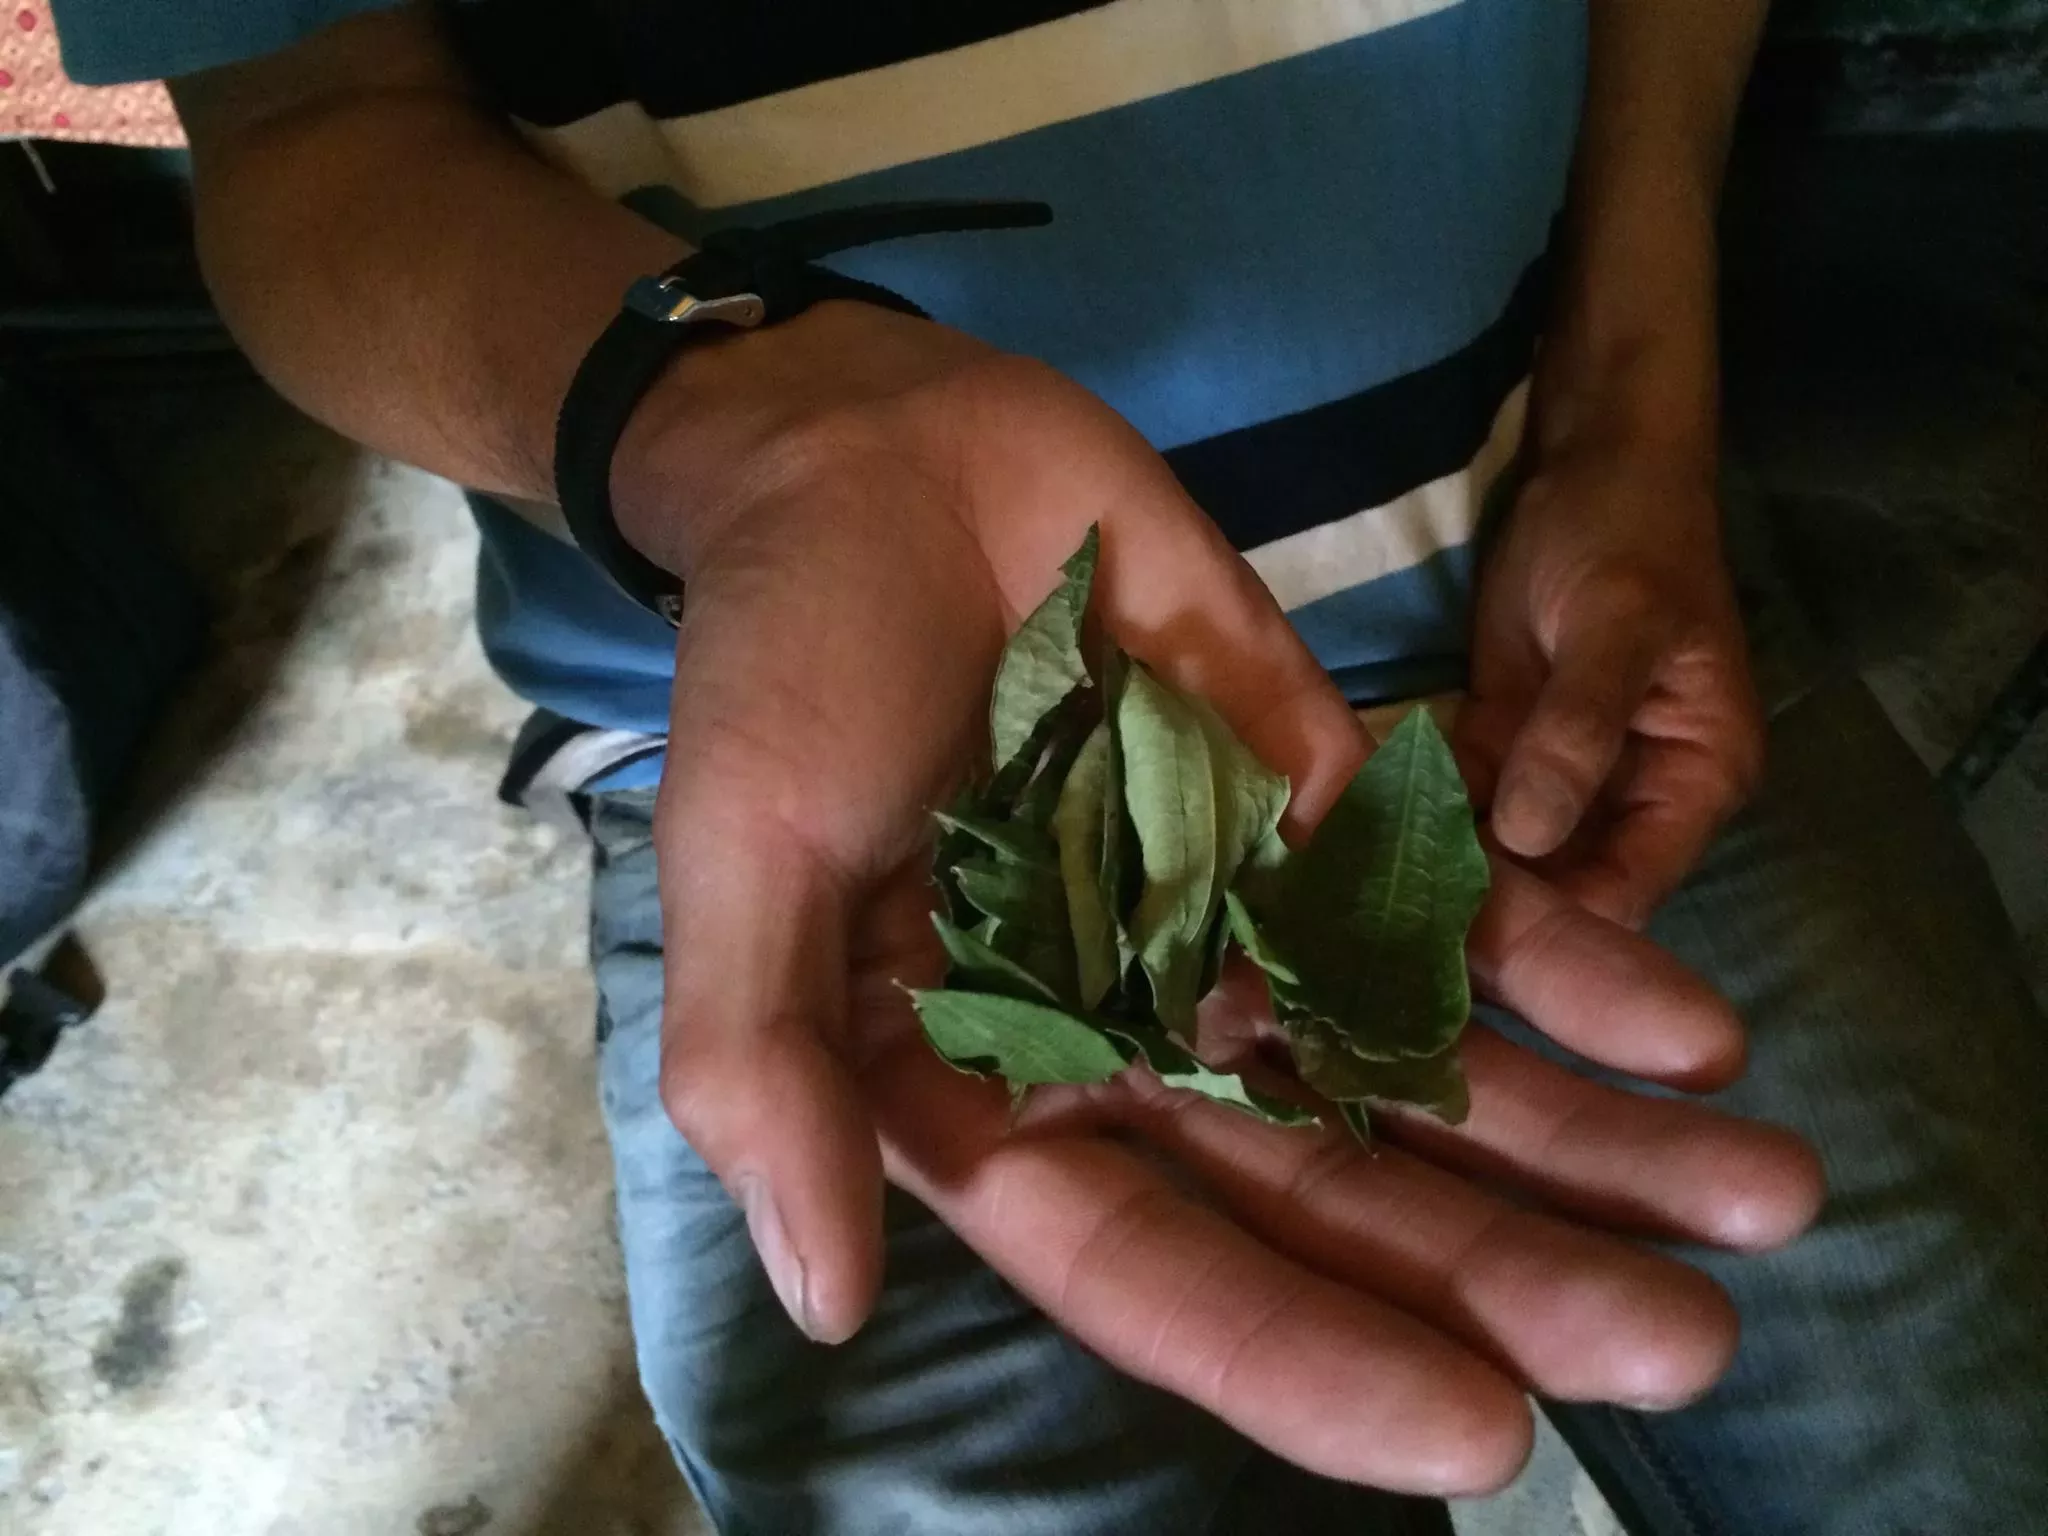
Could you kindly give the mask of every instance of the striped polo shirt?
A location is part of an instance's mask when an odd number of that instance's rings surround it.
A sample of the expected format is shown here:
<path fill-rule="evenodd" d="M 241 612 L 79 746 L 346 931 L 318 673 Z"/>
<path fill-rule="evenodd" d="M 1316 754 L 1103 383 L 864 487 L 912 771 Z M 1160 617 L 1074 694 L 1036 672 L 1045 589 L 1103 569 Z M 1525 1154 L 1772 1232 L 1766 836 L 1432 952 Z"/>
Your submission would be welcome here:
<path fill-rule="evenodd" d="M 1134 423 L 1263 578 L 1345 692 L 1360 704 L 1457 687 L 1464 674 L 1475 540 L 1488 492 L 1517 448 L 1543 299 L 1543 257 L 1564 187 L 1584 82 L 1583 0 L 758 0 L 463 1 L 451 13 L 467 64 L 538 154 L 688 236 L 725 224 L 759 224 L 848 204 L 934 198 L 1037 198 L 1056 210 L 1049 229 L 933 237 L 849 252 L 829 264 L 912 297 L 941 320 L 1063 369 Z M 666 717 L 673 637 L 574 550 L 487 499 L 473 498 L 484 537 L 477 611 L 488 655 L 514 689 L 565 716 L 609 728 L 658 733 Z M 182 72 L 275 49 L 367 0 L 63 0 L 56 9 L 68 67 L 77 78 L 104 81 Z"/>

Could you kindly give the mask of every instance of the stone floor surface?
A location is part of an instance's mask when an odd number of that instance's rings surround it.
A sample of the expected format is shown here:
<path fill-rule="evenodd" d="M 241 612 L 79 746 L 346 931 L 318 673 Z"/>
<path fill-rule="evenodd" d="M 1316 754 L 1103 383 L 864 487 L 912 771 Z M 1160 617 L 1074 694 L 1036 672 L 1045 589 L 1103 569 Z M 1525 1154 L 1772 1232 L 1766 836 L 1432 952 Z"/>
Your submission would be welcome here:
<path fill-rule="evenodd" d="M 178 520 L 222 585 L 224 642 L 166 757 L 193 777 L 163 786 L 170 803 L 91 902 L 80 929 L 112 1001 L 0 1109 L 0 1529 L 8 1536 L 501 1536 L 648 1536 L 697 1530 L 633 1380 L 609 1201 L 609 1166 L 594 1101 L 581 848 L 493 801 L 494 774 L 521 709 L 486 670 L 469 618 L 475 539 L 459 497 L 441 482 L 360 456 L 247 386 L 215 385 L 163 466 L 182 510 L 219 508 L 221 517 Z"/>

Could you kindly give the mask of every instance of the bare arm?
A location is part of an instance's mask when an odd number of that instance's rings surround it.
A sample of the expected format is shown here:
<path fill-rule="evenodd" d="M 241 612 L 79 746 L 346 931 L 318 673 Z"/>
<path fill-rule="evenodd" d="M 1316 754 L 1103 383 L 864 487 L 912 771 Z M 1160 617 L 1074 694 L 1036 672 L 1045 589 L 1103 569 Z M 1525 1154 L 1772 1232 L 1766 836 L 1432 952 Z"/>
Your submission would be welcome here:
<path fill-rule="evenodd" d="M 1767 0 L 1590 0 L 1591 53 L 1586 107 L 1567 210 L 1561 283 L 1538 385 L 1539 428 L 1546 451 L 1579 432 L 1622 430 L 1655 438 L 1711 462 L 1716 433 L 1715 212 L 1735 114 L 1767 9 Z"/>
<path fill-rule="evenodd" d="M 576 367 L 637 276 L 671 265 L 686 244 L 541 160 L 473 90 L 428 5 L 343 21 L 280 54 L 186 78 L 171 86 L 192 141 L 198 240 L 206 279 L 231 330 L 266 378 L 311 415 L 381 452 L 510 499 L 516 509 L 559 534 L 551 472 L 555 415 Z M 688 349 L 641 402 L 614 456 L 614 502 L 623 532 L 658 564 L 682 574 L 741 494 L 735 482 L 823 472 L 808 442 L 861 431 L 839 419 L 842 408 L 948 378 L 997 356 L 958 331 L 862 304 L 826 303 L 785 324 Z"/>
<path fill-rule="evenodd" d="M 172 86 L 193 145 L 199 246 L 209 286 L 236 338 L 272 383 L 309 413 L 376 449 L 483 490 L 550 500 L 553 417 L 574 367 L 634 276 L 670 264 L 684 249 L 678 240 L 538 160 L 473 93 L 424 6 L 346 21 L 282 55 L 186 78 Z"/>
<path fill-rule="evenodd" d="M 1715 212 L 1732 125 L 1765 11 L 1765 0 L 1591 0 L 1591 60 L 1585 115 L 1566 213 L 1557 300 L 1534 380 L 1532 473 L 1484 573 L 1474 644 L 1474 697 L 1461 726 L 1469 761 L 1494 784 L 1493 825 L 1504 846 L 1526 858 L 1555 857 L 1550 872 L 1599 913 L 1638 923 L 1678 884 L 1760 773 L 1762 738 L 1735 601 L 1721 553 L 1718 507 L 1718 380 L 1715 299 Z"/>

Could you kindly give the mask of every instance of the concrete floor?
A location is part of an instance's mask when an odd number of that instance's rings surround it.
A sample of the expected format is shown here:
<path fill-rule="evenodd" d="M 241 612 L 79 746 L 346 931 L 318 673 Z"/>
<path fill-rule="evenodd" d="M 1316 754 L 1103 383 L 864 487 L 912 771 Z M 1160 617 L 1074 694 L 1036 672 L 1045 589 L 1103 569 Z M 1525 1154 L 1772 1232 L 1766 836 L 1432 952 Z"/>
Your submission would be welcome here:
<path fill-rule="evenodd" d="M 0 1113 L 0 1530 L 21 1536 L 464 1536 L 471 1531 L 632 1536 L 696 1530 L 633 1379 L 609 1204 L 609 1164 L 595 1110 L 583 930 L 584 851 L 491 798 L 500 756 L 521 709 L 487 672 L 468 619 L 475 536 L 457 496 L 440 482 L 361 457 L 245 385 L 214 388 L 163 472 L 183 507 L 224 508 L 225 519 L 179 520 L 208 553 L 228 604 L 223 648 L 168 760 L 196 772 L 89 904 L 81 932 L 113 999 Z"/>
<path fill-rule="evenodd" d="M 468 620 L 474 537 L 455 493 L 427 477 L 362 457 L 247 385 L 218 381 L 104 401 L 128 458 L 161 500 L 226 616 L 219 652 L 162 754 L 155 818 L 92 900 L 80 926 L 113 1000 L 0 1109 L 0 1533 L 23 1536 L 673 1536 L 701 1530 L 634 1387 L 592 1077 L 581 848 L 492 801 L 494 778 L 520 708 L 487 673 Z M 1938 762 L 2048 618 L 2044 403 L 2039 381 L 1963 345 L 1933 372 L 1879 368 L 1764 323 L 1731 349 L 1733 437 L 1823 628 L 1855 656 L 1923 755 Z M 2048 979 L 2048 730 L 2037 729 L 1967 818 L 1997 870 L 2037 967 Z M 1458 1511 L 1466 1536 L 1600 1536 L 1612 1523 L 1563 1452 L 1552 1441 L 1509 1495 Z M 1787 348 L 1839 371 L 1785 368 Z"/>

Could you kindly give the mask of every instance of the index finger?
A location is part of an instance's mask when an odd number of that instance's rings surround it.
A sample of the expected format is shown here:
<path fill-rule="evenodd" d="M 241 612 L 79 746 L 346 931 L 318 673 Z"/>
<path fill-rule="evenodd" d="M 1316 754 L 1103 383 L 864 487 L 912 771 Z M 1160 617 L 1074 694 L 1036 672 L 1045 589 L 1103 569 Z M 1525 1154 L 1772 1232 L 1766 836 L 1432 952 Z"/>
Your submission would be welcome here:
<path fill-rule="evenodd" d="M 1562 640 L 1552 660 L 1552 669 L 1503 761 L 1494 791 L 1491 817 L 1494 833 L 1509 850 L 1523 857 L 1543 857 L 1562 845 L 1593 804 L 1620 757 L 1634 715 L 1648 690 L 1665 640 L 1660 627 L 1649 622 L 1595 621 L 1580 624 Z"/>

